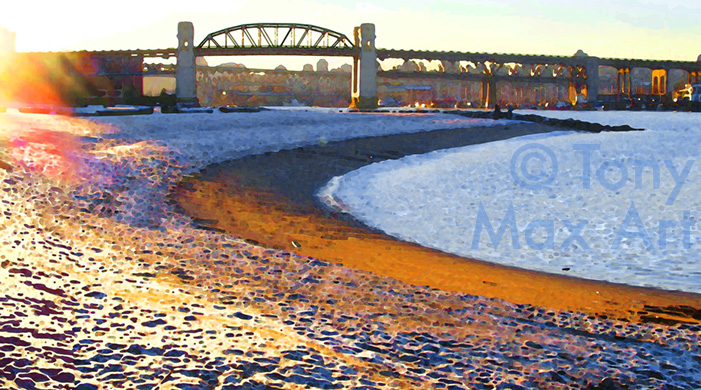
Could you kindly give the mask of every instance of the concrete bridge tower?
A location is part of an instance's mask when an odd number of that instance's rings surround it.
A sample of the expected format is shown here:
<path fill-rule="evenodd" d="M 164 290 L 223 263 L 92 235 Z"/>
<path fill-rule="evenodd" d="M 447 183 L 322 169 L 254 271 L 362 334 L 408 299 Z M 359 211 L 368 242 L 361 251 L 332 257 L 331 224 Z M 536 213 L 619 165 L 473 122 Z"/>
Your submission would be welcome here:
<path fill-rule="evenodd" d="M 596 104 L 598 101 L 599 79 L 599 61 L 598 57 L 588 57 L 585 64 L 587 93 L 587 101 L 591 104 Z"/>
<path fill-rule="evenodd" d="M 178 106 L 191 107 L 195 107 L 199 106 L 197 97 L 196 78 L 196 70 L 194 48 L 194 25 L 190 22 L 180 22 L 178 25 L 178 36 L 177 64 L 176 77 L 176 96 Z"/>
<path fill-rule="evenodd" d="M 355 44 L 360 50 L 359 57 L 354 57 L 352 80 L 352 100 L 351 107 L 362 109 L 373 109 L 378 107 L 377 86 L 377 55 L 375 43 L 375 24 L 366 23 L 354 29 Z"/>

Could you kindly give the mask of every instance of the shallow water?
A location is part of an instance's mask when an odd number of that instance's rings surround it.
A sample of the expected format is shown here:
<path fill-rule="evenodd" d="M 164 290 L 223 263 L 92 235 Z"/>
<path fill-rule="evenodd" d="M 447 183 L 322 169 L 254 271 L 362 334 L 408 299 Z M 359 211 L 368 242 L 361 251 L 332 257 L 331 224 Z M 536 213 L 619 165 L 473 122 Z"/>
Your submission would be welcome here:
<path fill-rule="evenodd" d="M 695 222 L 701 218 L 701 204 L 697 196 L 701 188 L 701 168 L 696 162 L 701 156 L 695 143 L 688 141 L 701 135 L 701 128 L 693 127 L 677 131 L 653 131 L 622 133 L 537 135 L 496 143 L 454 149 L 367 166 L 335 180 L 329 197 L 344 205 L 345 210 L 372 227 L 404 240 L 463 256 L 534 270 L 625 284 L 701 293 L 701 236 Z M 539 176 L 549 180 L 541 184 L 537 180 Z"/>

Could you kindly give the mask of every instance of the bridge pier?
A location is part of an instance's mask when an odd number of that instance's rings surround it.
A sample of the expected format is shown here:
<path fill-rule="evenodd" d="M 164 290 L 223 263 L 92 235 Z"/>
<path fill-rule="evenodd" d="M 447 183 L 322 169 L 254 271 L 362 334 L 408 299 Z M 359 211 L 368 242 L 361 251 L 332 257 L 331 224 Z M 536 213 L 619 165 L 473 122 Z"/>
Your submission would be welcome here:
<path fill-rule="evenodd" d="M 670 100 L 673 96 L 675 90 L 674 81 L 670 76 L 671 72 L 672 69 L 665 69 L 666 73 L 666 87 L 665 96 L 666 94 Z"/>
<path fill-rule="evenodd" d="M 176 97 L 178 106 L 189 107 L 199 107 L 197 95 L 196 78 L 196 69 L 194 47 L 194 25 L 190 22 L 180 22 L 178 25 L 178 40 L 177 59 L 176 82 Z"/>
<path fill-rule="evenodd" d="M 587 92 L 586 96 L 588 104 L 593 106 L 597 104 L 598 100 L 599 88 L 599 59 L 596 57 L 588 57 L 585 64 L 586 82 L 586 86 Z"/>
<path fill-rule="evenodd" d="M 352 79 L 352 98 L 351 107 L 361 109 L 374 109 L 378 107 L 377 68 L 377 55 L 375 43 L 375 24 L 366 23 L 354 29 L 355 46 L 361 49 L 358 57 L 354 57 Z"/>
<path fill-rule="evenodd" d="M 667 71 L 664 69 L 652 69 L 651 76 L 651 94 L 660 96 L 661 95 L 665 95 L 667 92 L 667 86 L 666 82 L 667 78 Z"/>
<path fill-rule="evenodd" d="M 492 108 L 496 103 L 497 95 L 496 80 L 492 76 L 487 76 L 482 79 L 481 84 L 480 92 L 481 108 Z"/>
<path fill-rule="evenodd" d="M 631 93 L 630 84 L 631 83 L 630 70 L 629 68 L 617 68 L 616 92 L 619 97 L 624 96 L 630 98 Z"/>

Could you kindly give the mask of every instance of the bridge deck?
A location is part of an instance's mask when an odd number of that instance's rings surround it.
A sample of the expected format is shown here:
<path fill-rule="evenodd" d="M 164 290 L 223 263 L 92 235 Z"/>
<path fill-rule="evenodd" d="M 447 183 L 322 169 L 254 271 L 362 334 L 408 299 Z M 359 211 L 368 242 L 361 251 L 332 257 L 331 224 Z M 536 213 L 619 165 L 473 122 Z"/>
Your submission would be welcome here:
<path fill-rule="evenodd" d="M 383 49 L 377 49 L 377 57 L 381 60 L 392 58 L 408 60 L 415 59 L 454 61 L 490 62 L 503 63 L 526 63 L 530 64 L 537 63 L 543 64 L 584 65 L 587 57 L 541 55 L 494 53 L 459 52 Z M 693 61 L 658 60 L 609 58 L 598 58 L 599 66 L 610 66 L 620 68 L 632 68 L 636 67 L 656 69 L 679 69 L 689 71 L 701 71 L 701 62 Z"/>
<path fill-rule="evenodd" d="M 391 58 L 408 60 L 413 59 L 452 61 L 490 62 L 503 63 L 553 64 L 569 65 L 573 66 L 582 65 L 587 57 L 516 54 L 440 51 L 405 50 L 397 49 L 377 49 L 377 58 L 382 61 Z M 343 56 L 352 57 L 359 56 L 360 48 L 316 48 L 294 47 L 242 47 L 240 48 L 194 48 L 196 56 L 231 56 L 254 55 L 289 55 L 312 56 Z M 701 62 L 690 61 L 636 59 L 610 58 L 598 58 L 599 65 L 620 68 L 678 69 L 690 72 L 701 72 Z M 124 56 L 150 58 L 164 58 L 177 57 L 177 48 L 172 48 L 162 49 L 106 50 L 100 51 L 76 51 L 64 53 L 87 53 L 105 56 Z M 24 54 L 42 54 L 38 52 Z M 55 52 L 59 54 L 64 52 Z"/>

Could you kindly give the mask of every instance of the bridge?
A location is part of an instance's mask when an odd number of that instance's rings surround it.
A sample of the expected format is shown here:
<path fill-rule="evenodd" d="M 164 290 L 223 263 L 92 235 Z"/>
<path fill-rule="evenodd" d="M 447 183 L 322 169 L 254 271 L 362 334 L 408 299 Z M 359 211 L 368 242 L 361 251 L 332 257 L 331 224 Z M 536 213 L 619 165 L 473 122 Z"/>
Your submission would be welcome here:
<path fill-rule="evenodd" d="M 622 96 L 632 97 L 631 71 L 636 68 L 650 69 L 650 94 L 665 95 L 673 90 L 668 72 L 674 69 L 686 72 L 688 83 L 697 83 L 701 78 L 701 62 L 696 62 L 603 58 L 589 56 L 583 53 L 571 57 L 559 56 L 483 53 L 377 49 L 375 45 L 375 25 L 365 23 L 354 29 L 353 41 L 341 33 L 312 25 L 269 23 L 244 24 L 224 29 L 208 34 L 196 48 L 188 46 L 194 36 L 194 29 L 190 23 L 184 22 L 179 25 L 179 51 L 188 67 L 189 80 L 194 80 L 194 71 L 190 70 L 193 56 L 236 55 L 291 55 L 346 56 L 354 58 L 351 86 L 352 105 L 361 108 L 373 108 L 377 106 L 377 78 L 394 79 L 425 77 L 449 80 L 462 80 L 479 81 L 481 85 L 480 104 L 484 107 L 493 106 L 497 100 L 497 82 L 517 82 L 557 84 L 567 88 L 572 96 L 583 95 L 589 100 L 597 101 L 599 93 L 599 67 L 615 68 L 617 75 L 615 89 L 618 99 Z M 378 70 L 377 60 L 400 59 L 407 61 L 414 59 L 442 62 L 438 72 L 407 72 L 399 70 Z M 191 100 L 195 95 L 191 86 L 187 97 L 179 93 L 179 99 Z M 179 72 L 178 84 L 183 84 L 184 74 Z M 470 66 L 459 66 L 466 61 Z M 181 69 L 180 56 L 177 65 Z"/>
<path fill-rule="evenodd" d="M 178 24 L 178 47 L 158 50 L 124 50 L 87 52 L 91 58 L 101 58 L 101 65 L 97 65 L 94 74 L 112 77 L 133 77 L 174 72 L 176 76 L 176 95 L 180 105 L 197 105 L 196 58 L 215 56 L 268 55 L 320 56 L 340 56 L 352 58 L 351 95 L 352 106 L 360 108 L 375 108 L 378 101 L 378 78 L 385 80 L 426 78 L 450 81 L 468 81 L 480 83 L 480 106 L 491 107 L 497 100 L 498 85 L 502 83 L 527 83 L 531 85 L 556 85 L 568 91 L 570 101 L 580 95 L 592 102 L 596 102 L 602 90 L 599 80 L 602 69 L 608 68 L 615 73 L 616 80 L 605 92 L 615 94 L 617 98 L 632 96 L 634 92 L 631 73 L 637 69 L 645 69 L 649 75 L 649 95 L 666 96 L 675 90 L 669 72 L 680 72 L 688 84 L 701 82 L 701 62 L 606 58 L 590 56 L 580 52 L 573 56 L 563 56 L 380 49 L 375 46 L 375 25 L 366 23 L 354 29 L 352 39 L 342 33 L 309 24 L 279 23 L 262 23 L 242 24 L 209 33 L 198 45 L 194 44 L 194 26 L 189 21 Z M 398 68 L 384 71 L 377 62 L 389 59 L 402 60 L 406 63 L 413 61 L 438 61 L 438 70 Z M 172 70 L 143 63 L 143 58 L 177 58 L 177 64 Z"/>

